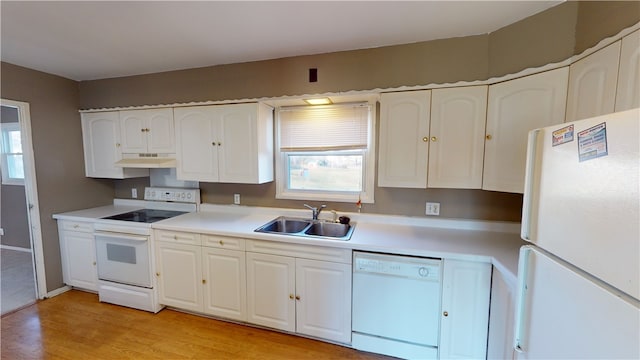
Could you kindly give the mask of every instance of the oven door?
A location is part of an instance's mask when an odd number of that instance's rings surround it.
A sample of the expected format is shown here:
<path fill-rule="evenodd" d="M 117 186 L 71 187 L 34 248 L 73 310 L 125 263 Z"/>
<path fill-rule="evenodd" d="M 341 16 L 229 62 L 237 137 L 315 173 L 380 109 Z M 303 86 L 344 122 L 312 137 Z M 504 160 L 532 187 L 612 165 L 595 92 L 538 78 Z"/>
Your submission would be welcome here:
<path fill-rule="evenodd" d="M 149 237 L 128 234 L 95 232 L 96 249 L 98 272 L 98 279 L 103 280 L 110 281 L 149 288 L 152 288 L 150 265 L 150 260 Z"/>

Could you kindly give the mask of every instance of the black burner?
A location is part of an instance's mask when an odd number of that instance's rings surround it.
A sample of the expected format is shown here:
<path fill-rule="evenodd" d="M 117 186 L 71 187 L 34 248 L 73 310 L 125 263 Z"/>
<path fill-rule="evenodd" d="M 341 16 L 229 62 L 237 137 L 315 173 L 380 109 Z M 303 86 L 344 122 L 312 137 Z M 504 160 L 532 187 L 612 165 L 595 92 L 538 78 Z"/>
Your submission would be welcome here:
<path fill-rule="evenodd" d="M 162 220 L 177 216 L 186 213 L 186 212 L 167 210 L 145 209 L 138 210 L 102 218 L 105 219 L 137 222 L 144 223 L 151 223 Z"/>

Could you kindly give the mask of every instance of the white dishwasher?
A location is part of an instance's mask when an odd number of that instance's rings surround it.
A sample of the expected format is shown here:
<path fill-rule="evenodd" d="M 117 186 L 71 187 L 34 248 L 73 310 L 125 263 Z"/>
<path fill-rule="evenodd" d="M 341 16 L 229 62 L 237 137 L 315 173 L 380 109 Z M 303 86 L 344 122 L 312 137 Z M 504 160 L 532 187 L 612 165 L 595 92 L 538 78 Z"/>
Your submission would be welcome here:
<path fill-rule="evenodd" d="M 353 271 L 352 346 L 356 349 L 404 358 L 417 359 L 438 359 L 438 347 L 441 294 L 441 259 L 413 257 L 353 251 Z"/>

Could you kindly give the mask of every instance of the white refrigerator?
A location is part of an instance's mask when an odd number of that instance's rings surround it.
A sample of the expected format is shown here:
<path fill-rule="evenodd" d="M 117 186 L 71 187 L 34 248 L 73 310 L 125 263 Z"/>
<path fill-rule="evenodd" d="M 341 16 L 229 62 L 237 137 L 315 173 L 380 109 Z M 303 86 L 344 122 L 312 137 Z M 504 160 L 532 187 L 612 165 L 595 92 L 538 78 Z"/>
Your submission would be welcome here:
<path fill-rule="evenodd" d="M 514 346 L 517 359 L 640 359 L 640 143 L 640 108 L 535 130 L 529 133 L 527 167 L 521 237 L 530 243 L 520 250 Z"/>

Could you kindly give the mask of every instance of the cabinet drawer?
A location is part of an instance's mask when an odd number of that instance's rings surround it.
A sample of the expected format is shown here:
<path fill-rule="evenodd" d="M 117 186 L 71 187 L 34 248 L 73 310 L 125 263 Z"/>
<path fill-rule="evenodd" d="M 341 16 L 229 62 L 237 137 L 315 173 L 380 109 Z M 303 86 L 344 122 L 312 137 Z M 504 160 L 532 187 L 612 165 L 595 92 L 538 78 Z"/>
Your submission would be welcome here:
<path fill-rule="evenodd" d="M 317 260 L 342 263 L 351 264 L 351 249 L 344 249 L 328 247 L 288 243 L 284 243 L 273 241 L 251 240 L 246 240 L 246 251 L 269 254 Z"/>
<path fill-rule="evenodd" d="M 211 235 L 205 235 L 201 235 L 202 241 L 202 246 L 220 248 L 228 249 L 233 250 L 245 250 L 245 240 L 243 239 L 230 237 Z"/>
<path fill-rule="evenodd" d="M 80 222 L 76 221 L 62 220 L 64 221 L 59 221 L 59 226 L 64 230 L 68 231 L 72 231 L 92 233 L 93 231 L 93 223 L 89 222 Z"/>
<path fill-rule="evenodd" d="M 194 233 L 182 232 L 159 230 L 155 230 L 154 233 L 155 237 L 155 241 L 163 241 L 183 244 L 196 245 L 201 245 L 201 241 L 200 234 Z"/>

